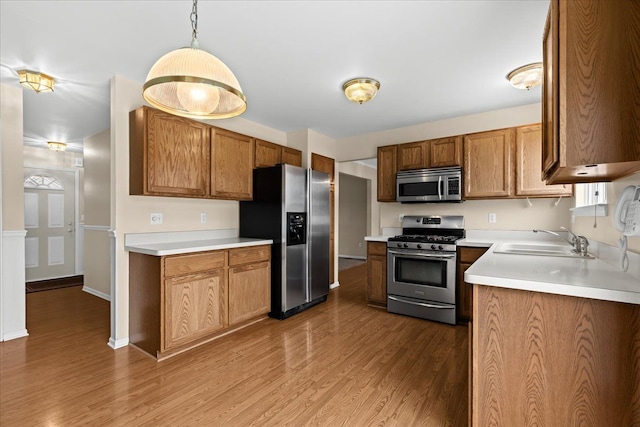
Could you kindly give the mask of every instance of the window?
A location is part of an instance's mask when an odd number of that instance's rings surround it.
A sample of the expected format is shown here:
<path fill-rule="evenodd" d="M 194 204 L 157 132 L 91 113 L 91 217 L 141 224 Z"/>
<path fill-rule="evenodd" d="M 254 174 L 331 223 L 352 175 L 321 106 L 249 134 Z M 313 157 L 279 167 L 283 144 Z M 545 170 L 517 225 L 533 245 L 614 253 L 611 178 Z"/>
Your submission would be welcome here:
<path fill-rule="evenodd" d="M 576 202 L 576 207 L 591 206 L 601 204 L 607 204 L 607 183 L 602 182 L 600 183 L 578 184 L 575 185 Z"/>
<path fill-rule="evenodd" d="M 63 190 L 64 188 L 61 182 L 56 178 L 51 176 L 41 175 L 32 175 L 25 179 L 24 184 L 24 188 L 36 189 L 59 190 Z"/>

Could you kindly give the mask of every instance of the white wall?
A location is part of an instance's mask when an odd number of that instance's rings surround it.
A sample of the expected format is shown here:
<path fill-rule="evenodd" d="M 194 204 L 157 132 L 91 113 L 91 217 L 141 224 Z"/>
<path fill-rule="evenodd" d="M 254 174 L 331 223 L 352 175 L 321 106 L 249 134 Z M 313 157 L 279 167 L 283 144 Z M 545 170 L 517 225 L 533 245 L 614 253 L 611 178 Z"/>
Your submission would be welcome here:
<path fill-rule="evenodd" d="M 25 269 L 24 248 L 24 241 L 26 233 L 24 226 L 23 156 L 23 95 L 22 88 L 0 83 L 0 138 L 2 214 L 2 235 L 0 242 L 0 341 L 22 337 L 28 335 L 26 328 Z"/>
<path fill-rule="evenodd" d="M 110 130 L 109 129 L 84 139 L 83 146 L 84 164 L 85 168 L 84 191 L 85 208 L 84 219 L 84 281 L 83 290 L 104 299 L 110 300 L 111 273 L 110 268 L 110 239 L 108 233 L 110 226 L 110 215 L 111 143 Z"/>

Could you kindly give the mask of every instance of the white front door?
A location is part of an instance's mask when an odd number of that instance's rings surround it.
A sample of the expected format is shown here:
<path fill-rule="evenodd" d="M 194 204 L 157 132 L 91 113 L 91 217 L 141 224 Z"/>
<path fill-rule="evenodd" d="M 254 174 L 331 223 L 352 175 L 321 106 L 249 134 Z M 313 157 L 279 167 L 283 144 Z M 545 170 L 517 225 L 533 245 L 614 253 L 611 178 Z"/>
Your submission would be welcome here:
<path fill-rule="evenodd" d="M 27 233 L 25 244 L 26 282 L 69 276 L 75 275 L 75 173 L 67 171 L 24 168 L 25 179 L 24 198 L 25 226 Z"/>

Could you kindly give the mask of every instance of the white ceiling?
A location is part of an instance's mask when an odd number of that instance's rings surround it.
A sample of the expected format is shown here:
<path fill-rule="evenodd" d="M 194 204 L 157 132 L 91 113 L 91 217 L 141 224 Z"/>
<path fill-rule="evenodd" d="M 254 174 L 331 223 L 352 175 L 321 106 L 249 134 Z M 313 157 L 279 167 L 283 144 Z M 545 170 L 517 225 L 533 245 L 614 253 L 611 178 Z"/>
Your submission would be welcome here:
<path fill-rule="evenodd" d="M 249 102 L 243 118 L 286 132 L 308 128 L 334 138 L 338 138 L 469 114 L 540 102 L 540 87 L 527 91 L 513 89 L 504 76 L 515 67 L 542 60 L 541 39 L 549 1 L 460 1 L 199 1 L 199 46 L 223 60 L 236 75 Z M 45 72 L 58 80 L 55 92 L 47 95 L 24 91 L 24 132 L 26 144 L 43 144 L 48 140 L 62 140 L 80 149 L 83 138 L 109 128 L 109 79 L 116 74 L 143 83 L 149 69 L 158 58 L 174 49 L 188 45 L 191 37 L 191 1 L 1 1 L 0 6 L 0 81 L 18 86 L 16 70 L 25 68 Z M 342 82 L 355 77 L 374 77 L 381 82 L 380 92 L 373 101 L 360 105 L 347 101 L 341 90 Z"/>

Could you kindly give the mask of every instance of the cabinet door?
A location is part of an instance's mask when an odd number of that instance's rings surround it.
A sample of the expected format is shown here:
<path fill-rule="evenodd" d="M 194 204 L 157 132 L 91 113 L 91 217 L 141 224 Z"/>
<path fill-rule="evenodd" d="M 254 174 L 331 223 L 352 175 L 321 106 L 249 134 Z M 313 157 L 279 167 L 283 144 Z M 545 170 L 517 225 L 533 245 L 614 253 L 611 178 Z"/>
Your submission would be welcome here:
<path fill-rule="evenodd" d="M 262 262 L 229 268 L 229 325 L 235 325 L 264 314 L 270 312 L 270 262 Z"/>
<path fill-rule="evenodd" d="M 513 168 L 512 169 L 515 133 L 513 128 L 498 130 L 473 134 L 464 136 L 464 175 L 465 198 L 507 198 L 512 194 Z"/>
<path fill-rule="evenodd" d="M 420 169 L 428 167 L 430 163 L 428 141 L 421 141 L 418 142 L 397 145 L 397 171 Z"/>
<path fill-rule="evenodd" d="M 247 136 L 212 127 L 211 136 L 211 187 L 212 197 L 235 200 L 250 200 L 252 196 L 252 180 L 254 159 L 254 144 L 253 139 Z"/>
<path fill-rule="evenodd" d="M 164 311 L 164 341 L 163 350 L 167 350 L 195 340 L 226 327 L 227 323 L 227 306 L 226 273 L 225 269 L 219 269 L 207 273 L 174 277 L 165 280 Z"/>
<path fill-rule="evenodd" d="M 396 181 L 397 165 L 396 161 L 397 145 L 390 146 L 378 147 L 377 152 L 377 200 L 380 202 L 396 202 Z"/>
<path fill-rule="evenodd" d="M 462 136 L 454 136 L 456 137 L 445 138 L 428 141 L 430 153 L 430 167 L 439 167 L 462 166 Z"/>
<path fill-rule="evenodd" d="M 542 112 L 543 117 L 542 126 L 542 178 L 547 179 L 558 166 L 559 160 L 559 139 L 558 128 L 559 124 L 558 109 L 559 105 L 558 52 L 558 0 L 551 0 L 543 37 L 543 65 Z"/>
<path fill-rule="evenodd" d="M 179 117 L 147 107 L 142 107 L 130 113 L 130 194 L 143 195 L 173 195 L 189 197 L 206 197 L 209 193 L 210 150 L 209 145 L 209 127 L 202 123 Z"/>
<path fill-rule="evenodd" d="M 367 300 L 369 304 L 386 306 L 387 302 L 387 290 L 386 286 L 387 278 L 387 272 L 386 243 L 376 242 L 369 242 L 367 246 L 368 251 L 367 258 L 367 272 L 368 276 L 367 289 Z"/>
<path fill-rule="evenodd" d="M 282 163 L 302 167 L 302 151 L 298 150 L 289 147 L 281 146 L 281 153 Z"/>
<path fill-rule="evenodd" d="M 255 162 L 254 166 L 257 168 L 273 166 L 282 163 L 281 154 L 281 146 L 267 141 L 256 139 L 255 142 Z"/>
<path fill-rule="evenodd" d="M 473 286 L 464 280 L 464 274 L 471 265 L 486 252 L 487 248 L 474 248 L 460 247 L 458 250 L 458 257 L 456 291 L 456 298 L 457 320 L 464 322 L 471 321 L 473 309 Z"/>
<path fill-rule="evenodd" d="M 465 263 L 458 263 L 457 292 L 456 299 L 457 319 L 460 321 L 470 321 L 472 318 L 472 305 L 473 289 L 471 284 L 467 283 L 464 279 L 464 272 L 472 265 Z"/>
<path fill-rule="evenodd" d="M 540 176 L 542 153 L 542 129 L 541 125 L 527 126 L 516 128 L 516 179 L 515 196 L 537 197 L 572 196 L 572 185 L 568 184 L 556 185 L 546 185 Z"/>

